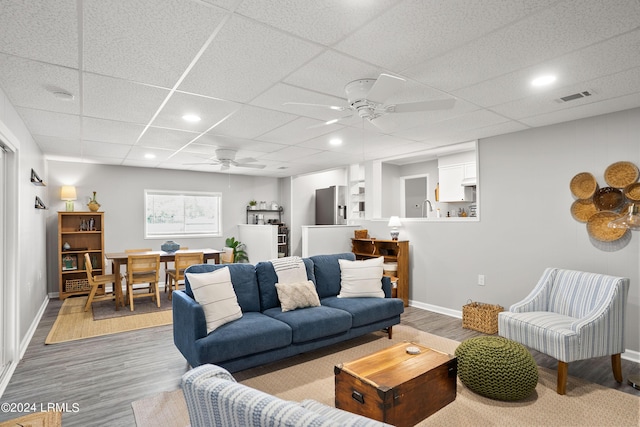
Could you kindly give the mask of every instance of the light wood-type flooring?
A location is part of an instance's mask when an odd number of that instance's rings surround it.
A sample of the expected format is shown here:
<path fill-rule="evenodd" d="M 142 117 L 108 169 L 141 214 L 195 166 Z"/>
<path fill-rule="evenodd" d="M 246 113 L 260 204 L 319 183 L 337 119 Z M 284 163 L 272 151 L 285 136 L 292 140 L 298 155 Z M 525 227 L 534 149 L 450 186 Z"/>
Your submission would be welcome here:
<path fill-rule="evenodd" d="M 174 346 L 172 335 L 172 325 L 59 344 L 44 345 L 44 341 L 55 319 L 61 305 L 60 300 L 51 300 L 28 348 L 0 401 L 5 402 L 67 405 L 72 412 L 76 403 L 79 411 L 63 414 L 64 427 L 83 426 L 136 426 L 130 402 L 164 391 L 174 390 L 179 387 L 181 376 L 187 369 L 186 361 Z M 430 333 L 459 341 L 483 334 L 463 328 L 459 319 L 415 308 L 408 307 L 402 317 L 402 323 Z M 640 376 L 640 365 L 623 359 L 624 384 L 618 384 L 613 379 L 609 357 L 599 359 L 569 363 L 569 374 L 608 387 L 640 396 L 640 392 L 625 384 L 629 375 Z M 538 365 L 555 369 L 557 363 L 545 355 L 532 351 Z M 0 412 L 0 422 L 19 415 Z"/>

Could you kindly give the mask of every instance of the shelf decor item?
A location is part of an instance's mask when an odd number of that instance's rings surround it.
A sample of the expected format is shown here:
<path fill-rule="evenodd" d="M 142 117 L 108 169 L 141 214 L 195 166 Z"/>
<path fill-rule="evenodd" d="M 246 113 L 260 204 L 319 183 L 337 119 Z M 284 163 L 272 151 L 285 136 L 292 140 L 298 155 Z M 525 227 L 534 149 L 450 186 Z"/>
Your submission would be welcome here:
<path fill-rule="evenodd" d="M 95 212 L 97 212 L 99 209 L 101 205 L 97 202 L 96 197 L 96 193 L 97 192 L 93 191 L 93 197 L 92 197 L 87 205 L 90 211 Z"/>
<path fill-rule="evenodd" d="M 398 228 L 402 226 L 402 224 L 398 216 L 391 216 L 389 221 L 388 226 L 393 228 L 392 229 L 390 233 L 392 240 L 398 240 L 399 233 Z"/>
<path fill-rule="evenodd" d="M 257 208 L 257 201 L 255 200 L 251 200 L 248 205 L 250 210 L 256 210 Z"/>

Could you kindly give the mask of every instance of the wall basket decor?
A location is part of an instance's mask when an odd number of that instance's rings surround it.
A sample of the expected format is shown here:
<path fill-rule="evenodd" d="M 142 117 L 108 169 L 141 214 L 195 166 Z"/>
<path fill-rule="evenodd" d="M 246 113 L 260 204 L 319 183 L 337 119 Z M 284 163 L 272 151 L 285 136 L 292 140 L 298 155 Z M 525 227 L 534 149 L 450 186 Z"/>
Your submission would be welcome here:
<path fill-rule="evenodd" d="M 607 186 L 601 187 L 592 174 L 588 172 L 580 172 L 571 179 L 569 187 L 575 200 L 572 204 L 570 209 L 572 217 L 577 221 L 585 223 L 587 232 L 593 244 L 599 249 L 607 251 L 612 251 L 621 249 L 629 243 L 631 229 L 610 227 L 611 222 L 625 216 L 627 212 L 633 211 L 634 204 L 640 204 L 640 184 L 638 180 L 640 176 L 640 171 L 636 165 L 626 160 L 614 163 L 607 167 L 604 173 L 604 178 Z"/>

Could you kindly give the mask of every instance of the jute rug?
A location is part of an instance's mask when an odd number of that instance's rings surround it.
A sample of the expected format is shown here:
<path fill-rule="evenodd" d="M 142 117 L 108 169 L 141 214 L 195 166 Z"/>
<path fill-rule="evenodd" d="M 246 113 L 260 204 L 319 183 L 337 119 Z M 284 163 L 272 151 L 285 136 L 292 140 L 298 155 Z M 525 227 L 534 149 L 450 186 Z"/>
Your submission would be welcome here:
<path fill-rule="evenodd" d="M 172 310 L 172 302 L 167 299 L 167 297 L 161 294 L 161 306 L 159 309 L 156 304 L 151 298 L 137 299 L 134 304 L 134 311 L 131 311 L 128 304 L 116 311 L 114 307 L 114 302 L 107 300 L 95 302 L 92 305 L 93 320 L 101 320 L 119 317 L 134 316 L 142 314 L 153 313 L 160 311 Z"/>
<path fill-rule="evenodd" d="M 172 323 L 172 310 L 158 310 L 149 313 L 115 317 L 101 320 L 94 320 L 92 310 L 84 311 L 84 306 L 86 302 L 86 297 L 66 298 L 45 341 L 45 344 L 52 344 L 100 336 L 170 324 Z M 131 311 L 126 307 L 118 311 Z M 111 305 L 112 309 L 115 313 L 115 308 Z M 164 300 L 163 305 L 168 304 Z"/>
<path fill-rule="evenodd" d="M 469 390 L 458 379 L 456 400 L 417 425 L 420 426 L 536 426 L 630 426 L 637 427 L 639 423 L 640 399 L 634 396 L 569 376 L 566 395 L 561 396 L 556 393 L 556 372 L 539 367 L 539 382 L 534 392 L 526 399 L 516 402 L 502 402 L 482 397 Z M 234 374 L 239 382 L 287 400 L 300 401 L 308 397 L 334 407 L 334 366 L 372 353 L 398 342 L 409 341 L 416 342 L 431 348 L 453 354 L 458 342 L 416 330 L 406 326 L 398 325 L 393 328 L 393 339 L 389 340 L 380 332 L 326 348 Z M 142 427 L 162 425 L 189 426 L 188 414 L 181 390 L 176 390 L 137 401 L 132 404 L 137 426 Z"/>
<path fill-rule="evenodd" d="M 40 412 L 28 414 L 11 420 L 0 422 L 0 427 L 62 427 L 62 412 L 52 411 L 50 412 Z"/>

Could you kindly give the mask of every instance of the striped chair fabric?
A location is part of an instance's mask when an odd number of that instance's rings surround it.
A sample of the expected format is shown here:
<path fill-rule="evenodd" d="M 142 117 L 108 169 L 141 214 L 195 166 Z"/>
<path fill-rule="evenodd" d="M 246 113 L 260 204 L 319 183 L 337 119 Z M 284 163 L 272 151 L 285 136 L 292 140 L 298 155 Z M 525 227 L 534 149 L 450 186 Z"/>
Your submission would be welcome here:
<path fill-rule="evenodd" d="M 333 408 L 322 405 L 320 413 L 316 412 L 310 402 L 304 401 L 309 409 L 296 402 L 282 400 L 276 397 L 237 383 L 229 372 L 218 366 L 206 364 L 195 368 L 183 375 L 182 386 L 192 427 L 309 427 L 336 427 L 340 426 L 367 427 L 378 427 L 386 424 Z"/>
<path fill-rule="evenodd" d="M 538 283 L 525 299 L 512 305 L 508 311 L 499 313 L 498 320 L 499 335 L 535 349 L 564 363 L 596 357 L 619 355 L 624 351 L 624 328 L 626 303 L 630 279 L 600 274 L 554 268 L 547 268 Z M 559 392 L 561 391 L 559 378 Z"/>

